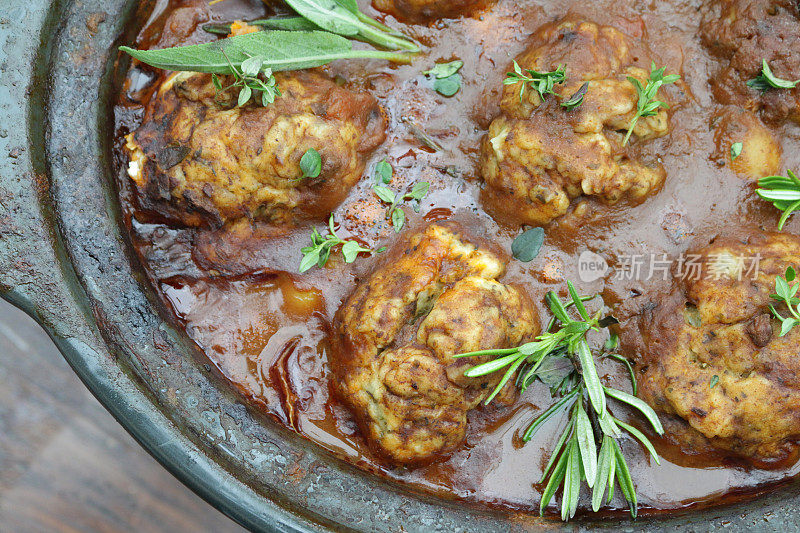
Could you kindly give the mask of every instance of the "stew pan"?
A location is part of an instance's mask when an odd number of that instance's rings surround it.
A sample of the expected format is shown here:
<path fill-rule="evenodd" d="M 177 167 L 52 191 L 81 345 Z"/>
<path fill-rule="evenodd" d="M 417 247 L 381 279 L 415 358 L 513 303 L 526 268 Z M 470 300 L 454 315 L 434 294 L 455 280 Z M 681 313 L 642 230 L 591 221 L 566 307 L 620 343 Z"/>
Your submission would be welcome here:
<path fill-rule="evenodd" d="M 206 366 L 185 334 L 171 325 L 145 282 L 121 229 L 110 159 L 118 43 L 131 40 L 130 21 L 146 16 L 152 4 L 127 0 L 0 1 L 0 277 L 0 295 L 26 311 L 46 330 L 77 374 L 116 419 L 167 469 L 203 498 L 246 527 L 262 531 L 514 531 L 605 528 L 652 531 L 671 530 L 797 530 L 800 526 L 800 496 L 793 482 L 734 505 L 633 520 L 619 515 L 591 521 L 580 518 L 566 527 L 556 520 L 475 507 L 410 491 L 347 464 L 246 406 L 225 382 Z"/>

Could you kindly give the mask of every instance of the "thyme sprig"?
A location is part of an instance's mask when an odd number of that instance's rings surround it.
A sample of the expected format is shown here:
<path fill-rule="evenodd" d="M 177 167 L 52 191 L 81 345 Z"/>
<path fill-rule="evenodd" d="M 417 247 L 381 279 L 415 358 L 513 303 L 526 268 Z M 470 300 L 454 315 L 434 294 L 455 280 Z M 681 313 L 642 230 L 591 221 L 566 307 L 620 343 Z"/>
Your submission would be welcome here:
<path fill-rule="evenodd" d="M 421 181 L 414 184 L 410 191 L 404 194 L 394 192 L 388 187 L 381 185 L 377 185 L 373 187 L 373 191 L 382 202 L 390 204 L 386 211 L 386 218 L 391 220 L 395 232 L 399 234 L 405 223 L 406 217 L 405 213 L 399 204 L 410 199 L 416 202 L 412 205 L 416 212 L 419 212 L 421 200 L 425 197 L 430 187 L 430 183 L 425 181 Z"/>
<path fill-rule="evenodd" d="M 787 176 L 769 176 L 761 178 L 758 180 L 759 187 L 756 191 L 761 198 L 771 202 L 775 207 L 784 212 L 779 220 L 778 227 L 779 231 L 782 230 L 786 222 L 792 213 L 800 209 L 800 180 L 792 170 L 787 170 Z"/>
<path fill-rule="evenodd" d="M 658 91 L 663 85 L 671 84 L 680 80 L 680 76 L 675 74 L 671 75 L 664 75 L 666 67 L 662 67 L 657 69 L 655 63 L 651 61 L 651 70 L 647 84 L 643 87 L 640 81 L 636 78 L 629 76 L 627 77 L 628 81 L 634 85 L 638 93 L 637 107 L 636 111 L 630 123 L 622 145 L 626 145 L 639 119 L 639 118 L 653 116 L 657 114 L 660 108 L 668 109 L 670 105 L 656 98 Z"/>
<path fill-rule="evenodd" d="M 771 311 L 776 318 L 782 322 L 780 337 L 785 336 L 789 331 L 800 323 L 800 299 L 796 296 L 800 285 L 796 280 L 796 273 L 794 268 L 790 266 L 786 269 L 784 277 L 778 276 L 775 281 L 775 294 L 770 295 L 771 298 L 785 304 L 791 316 L 784 317 L 778 312 L 774 306 L 770 306 Z"/>
<path fill-rule="evenodd" d="M 503 81 L 503 85 L 510 85 L 521 84 L 519 96 L 521 102 L 524 95 L 526 86 L 537 92 L 543 102 L 548 94 L 558 95 L 554 90 L 555 85 L 563 83 L 566 79 L 565 69 L 563 65 L 558 66 L 555 71 L 543 72 L 530 69 L 522 69 L 515 59 L 513 65 L 514 72 L 507 72 L 506 77 Z"/>
<path fill-rule="evenodd" d="M 369 248 L 362 247 L 357 241 L 341 239 L 336 233 L 334 225 L 334 215 L 331 213 L 328 225 L 329 232 L 327 236 L 323 237 L 316 228 L 313 228 L 311 237 L 312 245 L 302 248 L 303 257 L 299 266 L 299 272 L 303 273 L 309 270 L 315 266 L 322 267 L 326 264 L 333 248 L 342 244 L 341 250 L 346 263 L 350 263 L 354 262 L 360 252 L 370 253 L 378 253 L 384 250 L 373 251 Z"/>
<path fill-rule="evenodd" d="M 619 486 L 633 517 L 637 515 L 637 494 L 624 455 L 618 442 L 624 431 L 637 439 L 660 465 L 660 460 L 652 444 L 642 432 L 612 415 L 608 409 L 610 398 L 634 408 L 646 418 L 658 435 L 663 434 L 663 428 L 654 410 L 634 395 L 603 385 L 598 376 L 595 360 L 586 337 L 590 331 L 598 331 L 615 322 L 613 317 L 602 317 L 602 309 L 590 316 L 584 303 L 594 298 L 579 295 L 571 282 L 567 282 L 570 299 L 564 303 L 553 291 L 547 293 L 546 300 L 553 315 L 547 330 L 533 341 L 514 348 L 484 350 L 456 355 L 460 357 L 491 355 L 496 359 L 467 369 L 465 376 L 475 377 L 505 370 L 501 379 L 486 401 L 490 402 L 517 372 L 516 385 L 523 391 L 537 378 L 550 386 L 552 395 L 559 397 L 552 405 L 531 422 L 522 435 L 523 442 L 528 442 L 544 424 L 563 411 L 569 411 L 567 426 L 561 434 L 544 470 L 540 483 L 546 483 L 540 500 L 540 512 L 544 513 L 559 487 L 562 487 L 561 518 L 565 521 L 574 516 L 577 509 L 582 481 L 592 490 L 592 508 L 595 512 L 612 499 L 615 487 Z M 635 394 L 636 380 L 629 363 L 620 354 L 602 354 L 626 363 Z M 606 344 L 615 347 L 616 341 Z"/>
<path fill-rule="evenodd" d="M 237 67 L 228 60 L 231 73 L 235 82 L 224 88 L 220 78 L 212 72 L 212 82 L 218 95 L 236 88 L 240 88 L 237 100 L 237 106 L 241 107 L 250 101 L 253 96 L 257 99 L 260 94 L 261 105 L 266 106 L 274 102 L 276 97 L 281 95 L 271 68 L 264 68 L 265 58 L 260 56 L 251 56 L 246 59 Z M 223 55 L 227 56 L 223 50 Z"/>

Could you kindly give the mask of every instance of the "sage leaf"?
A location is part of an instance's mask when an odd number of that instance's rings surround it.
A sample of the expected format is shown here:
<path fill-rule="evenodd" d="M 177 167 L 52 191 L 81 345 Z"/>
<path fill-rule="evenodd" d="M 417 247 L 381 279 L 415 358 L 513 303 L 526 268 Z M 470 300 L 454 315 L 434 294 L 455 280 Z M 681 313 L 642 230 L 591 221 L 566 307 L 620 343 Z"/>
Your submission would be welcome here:
<path fill-rule="evenodd" d="M 299 14 L 303 17 L 309 20 L 321 28 L 340 35 L 349 36 L 354 36 L 359 33 L 361 24 L 352 11 L 333 0 L 286 0 L 287 4 Z"/>
<path fill-rule="evenodd" d="M 233 65 L 241 64 L 250 57 L 257 56 L 263 57 L 262 69 L 269 68 L 275 71 L 296 70 L 317 67 L 338 59 L 355 58 L 375 58 L 408 63 L 408 56 L 404 54 L 371 50 L 353 50 L 351 41 L 338 35 L 323 31 L 287 31 L 273 30 L 234 36 L 209 43 L 154 50 L 138 50 L 125 46 L 119 48 L 143 63 L 165 70 L 223 74 L 234 74 Z"/>
<path fill-rule="evenodd" d="M 538 256 L 544 241 L 544 230 L 540 227 L 536 227 L 525 231 L 514 239 L 511 248 L 513 257 L 523 262 L 529 262 Z"/>

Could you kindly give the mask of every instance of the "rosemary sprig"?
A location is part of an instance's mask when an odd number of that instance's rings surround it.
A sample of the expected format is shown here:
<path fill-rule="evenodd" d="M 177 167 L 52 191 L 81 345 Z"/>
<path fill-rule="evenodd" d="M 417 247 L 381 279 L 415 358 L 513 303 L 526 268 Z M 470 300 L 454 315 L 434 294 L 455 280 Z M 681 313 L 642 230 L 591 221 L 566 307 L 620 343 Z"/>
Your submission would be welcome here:
<path fill-rule="evenodd" d="M 574 516 L 579 500 L 582 481 L 592 490 L 592 509 L 597 511 L 612 499 L 615 486 L 619 486 L 633 517 L 637 515 L 637 496 L 627 463 L 618 442 L 624 431 L 639 441 L 659 465 L 660 460 L 652 444 L 641 431 L 613 416 L 607 408 L 610 399 L 624 403 L 640 412 L 660 436 L 664 430 L 654 410 L 634 395 L 603 385 L 598 376 L 594 358 L 586 338 L 589 331 L 598 331 L 615 321 L 609 317 L 601 318 L 601 310 L 590 316 L 584 304 L 595 297 L 579 296 L 571 282 L 567 282 L 570 299 L 565 303 L 552 291 L 545 296 L 553 317 L 546 331 L 533 341 L 514 348 L 484 350 L 456 355 L 460 357 L 491 355 L 496 359 L 467 369 L 465 376 L 474 377 L 505 370 L 501 379 L 486 401 L 490 402 L 517 371 L 517 386 L 523 391 L 537 378 L 551 386 L 551 394 L 560 396 L 552 405 L 531 422 L 522 435 L 523 442 L 528 442 L 543 425 L 563 411 L 568 411 L 568 423 L 560 436 L 545 468 L 540 482 L 546 484 L 541 496 L 540 513 L 544 512 L 558 489 L 562 487 L 561 518 L 565 521 Z M 634 392 L 636 388 L 635 377 L 629 363 L 619 354 L 603 354 L 616 360 L 623 360 L 628 367 Z M 613 348 L 617 345 L 614 339 L 608 346 Z"/>
<path fill-rule="evenodd" d="M 543 102 L 548 94 L 558 95 L 554 90 L 554 85 L 563 83 L 566 79 L 565 70 L 563 66 L 559 66 L 555 71 L 545 72 L 541 72 L 530 69 L 522 69 L 515 59 L 513 63 L 514 72 L 507 72 L 506 77 L 503 81 L 503 85 L 513 85 L 521 83 L 519 98 L 521 102 L 523 97 L 526 86 L 538 93 Z"/>
<path fill-rule="evenodd" d="M 794 327 L 800 323 L 800 299 L 796 296 L 800 285 L 796 280 L 796 273 L 794 267 L 787 267 L 784 277 L 776 276 L 775 285 L 775 294 L 770 295 L 771 298 L 785 304 L 790 313 L 790 317 L 784 317 L 778 312 L 774 306 L 770 306 L 771 311 L 776 318 L 782 322 L 780 337 L 785 336 Z"/>
<path fill-rule="evenodd" d="M 800 181 L 792 170 L 787 170 L 788 177 L 780 176 L 768 176 L 759 179 L 758 183 L 760 188 L 756 189 L 758 196 L 773 203 L 774 207 L 784 212 L 779 220 L 778 227 L 779 231 L 782 230 L 786 222 L 793 212 L 800 209 Z"/>
<path fill-rule="evenodd" d="M 762 69 L 758 76 L 746 82 L 747 86 L 760 91 L 765 92 L 772 89 L 793 89 L 800 83 L 800 79 L 794 81 L 781 79 L 774 75 L 766 60 L 762 60 Z"/>
<path fill-rule="evenodd" d="M 316 228 L 313 228 L 311 237 L 312 245 L 302 248 L 303 257 L 299 266 L 299 272 L 304 273 L 315 266 L 322 267 L 326 264 L 332 250 L 335 246 L 342 245 L 341 250 L 346 263 L 353 263 L 360 252 L 372 253 L 380 253 L 382 249 L 376 252 L 368 248 L 362 247 L 357 241 L 351 240 L 344 240 L 337 236 L 334 226 L 334 217 L 331 213 L 328 226 L 329 233 L 325 238 L 320 234 Z"/>
<path fill-rule="evenodd" d="M 657 69 L 655 63 L 651 61 L 651 71 L 646 86 L 643 87 L 641 83 L 638 79 L 631 76 L 627 77 L 628 81 L 634 85 L 638 94 L 637 109 L 630 123 L 625 137 L 622 144 L 626 145 L 639 118 L 653 116 L 657 114 L 660 108 L 669 108 L 668 104 L 662 101 L 655 99 L 660 88 L 664 85 L 674 83 L 680 79 L 680 75 L 664 75 L 665 67 Z"/>

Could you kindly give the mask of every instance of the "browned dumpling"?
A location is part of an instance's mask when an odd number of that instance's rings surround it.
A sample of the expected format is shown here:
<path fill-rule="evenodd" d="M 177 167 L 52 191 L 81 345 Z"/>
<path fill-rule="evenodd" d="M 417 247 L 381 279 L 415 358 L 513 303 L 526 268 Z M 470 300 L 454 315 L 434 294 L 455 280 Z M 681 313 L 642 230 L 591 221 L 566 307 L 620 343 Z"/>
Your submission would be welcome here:
<path fill-rule="evenodd" d="M 782 149 L 780 144 L 772 133 L 753 112 L 734 106 L 726 106 L 712 117 L 716 149 L 715 156 L 717 160 L 729 165 L 741 177 L 756 180 L 763 177 L 777 174 L 780 170 Z M 740 153 L 734 157 L 732 153 L 732 148 L 735 143 L 740 143 Z"/>
<path fill-rule="evenodd" d="M 747 86 L 747 82 L 760 74 L 763 60 L 767 61 L 772 71 L 777 77 L 793 81 L 800 78 L 800 8 L 796 0 L 713 0 L 707 2 L 701 26 L 701 39 L 712 54 L 721 60 L 721 70 L 710 77 L 710 82 L 714 95 L 720 103 L 738 105 L 761 114 L 766 122 L 779 123 L 789 120 L 800 122 L 800 88 L 762 91 Z"/>
<path fill-rule="evenodd" d="M 624 135 L 637 108 L 638 97 L 636 89 L 627 77 L 635 77 L 645 86 L 650 72 L 638 65 L 650 66 L 650 57 L 632 50 L 631 40 L 615 28 L 576 19 L 545 25 L 532 36 L 530 46 L 516 59 L 521 68 L 539 71 L 553 71 L 563 65 L 566 70 L 566 83 L 556 86 L 557 95 L 550 95 L 543 103 L 537 92 L 527 87 L 520 97 L 521 84 L 505 85 L 503 92 L 500 116 L 493 120 L 481 146 L 480 173 L 485 182 L 483 201 L 488 211 L 495 217 L 511 223 L 543 225 L 567 212 L 571 200 L 580 196 L 592 196 L 612 205 L 625 197 L 638 202 L 660 188 L 666 173 L 659 164 L 646 162 L 637 155 L 642 141 L 666 135 L 669 130 L 668 112 L 661 108 L 656 115 L 639 119 L 632 133 L 628 150 L 622 148 Z M 586 81 L 589 85 L 582 105 L 568 112 L 560 104 L 578 91 Z M 667 101 L 661 90 L 658 96 L 660 100 Z"/>
<path fill-rule="evenodd" d="M 641 330 L 644 340 L 640 363 L 645 367 L 639 382 L 641 396 L 656 409 L 682 418 L 714 446 L 754 460 L 777 459 L 787 453 L 787 441 L 800 437 L 800 327 L 795 327 L 786 336 L 780 337 L 781 323 L 769 312 L 771 303 L 786 317 L 789 311 L 769 296 L 775 292 L 775 278 L 784 275 L 787 266 L 800 266 L 800 238 L 786 234 L 758 234 L 744 239 L 720 238 L 696 252 L 699 269 L 687 266 L 671 294 L 642 316 Z"/>
<path fill-rule="evenodd" d="M 393 15 L 402 20 L 413 22 L 425 22 L 443 18 L 456 18 L 469 15 L 478 10 L 492 4 L 495 0 L 457 0 L 453 1 L 439 0 L 374 0 L 373 4 L 379 10 Z"/>
<path fill-rule="evenodd" d="M 278 224 L 298 219 L 323 217 L 342 201 L 363 172 L 366 158 L 385 138 L 385 118 L 373 96 L 339 87 L 330 79 L 311 70 L 275 74 L 282 95 L 266 107 L 251 102 L 242 107 L 235 107 L 235 90 L 218 95 L 208 74 L 177 74 L 164 81 L 141 127 L 127 138 L 127 149 L 130 157 L 129 174 L 137 187 L 141 205 L 191 226 L 204 225 L 218 226 L 227 221 L 246 217 Z M 322 169 L 318 177 L 303 178 L 300 161 L 308 149 L 316 149 L 321 156 Z"/>
<path fill-rule="evenodd" d="M 488 396 L 502 376 L 495 374 L 469 379 L 462 374 L 472 365 L 487 361 L 489 357 L 453 358 L 454 354 L 490 348 L 513 347 L 537 334 L 539 326 L 536 312 L 526 295 L 515 288 L 498 281 L 505 269 L 500 256 L 475 244 L 455 226 L 435 223 L 406 237 L 395 246 L 382 265 L 359 283 L 337 312 L 334 325 L 334 349 L 330 359 L 339 394 L 352 411 L 371 446 L 395 463 L 417 463 L 427 461 L 458 446 L 465 437 L 468 412 Z M 500 402 L 514 398 L 515 390 L 512 379 L 500 395 Z"/>

